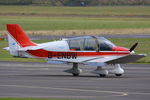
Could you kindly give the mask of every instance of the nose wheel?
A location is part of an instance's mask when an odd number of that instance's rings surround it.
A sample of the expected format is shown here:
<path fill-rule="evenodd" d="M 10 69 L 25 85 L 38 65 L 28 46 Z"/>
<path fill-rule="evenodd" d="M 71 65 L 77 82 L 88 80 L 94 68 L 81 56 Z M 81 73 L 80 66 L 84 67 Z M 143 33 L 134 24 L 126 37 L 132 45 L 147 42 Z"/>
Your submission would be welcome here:
<path fill-rule="evenodd" d="M 109 70 L 109 73 L 114 74 L 115 74 L 115 76 L 119 77 L 123 75 L 124 71 L 123 67 L 122 69 L 120 65 L 121 64 L 115 64 L 113 69 Z"/>

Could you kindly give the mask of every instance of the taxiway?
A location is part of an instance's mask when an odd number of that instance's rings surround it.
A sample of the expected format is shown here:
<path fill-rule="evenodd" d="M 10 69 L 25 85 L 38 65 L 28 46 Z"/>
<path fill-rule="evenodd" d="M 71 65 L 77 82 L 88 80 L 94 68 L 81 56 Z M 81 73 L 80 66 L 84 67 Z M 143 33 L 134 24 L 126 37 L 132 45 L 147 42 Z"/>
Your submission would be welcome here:
<path fill-rule="evenodd" d="M 113 76 L 115 75 L 110 75 L 104 78 L 101 78 L 97 75 L 89 73 L 95 69 L 95 67 L 91 67 L 80 65 L 80 69 L 81 67 L 83 69 L 83 73 L 78 77 L 74 77 L 70 74 L 64 72 L 62 71 L 71 68 L 71 65 L 54 65 L 42 63 L 29 63 L 9 62 L 0 62 L 0 97 L 13 97 L 34 98 L 57 98 L 78 99 L 87 99 L 108 100 L 149 100 L 150 98 L 150 64 L 128 64 L 122 65 L 125 70 L 125 74 L 123 76 L 119 77 Z"/>

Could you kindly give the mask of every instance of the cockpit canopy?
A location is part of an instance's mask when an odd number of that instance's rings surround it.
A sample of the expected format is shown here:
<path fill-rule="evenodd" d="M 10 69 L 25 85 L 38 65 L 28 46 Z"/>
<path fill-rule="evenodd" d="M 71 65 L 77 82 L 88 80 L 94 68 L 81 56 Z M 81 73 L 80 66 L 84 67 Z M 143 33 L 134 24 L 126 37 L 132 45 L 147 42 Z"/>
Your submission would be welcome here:
<path fill-rule="evenodd" d="M 83 36 L 85 37 L 81 37 L 71 38 L 67 40 L 70 50 L 83 51 L 112 51 L 112 49 L 115 45 L 111 42 L 103 37 L 93 36 Z"/>

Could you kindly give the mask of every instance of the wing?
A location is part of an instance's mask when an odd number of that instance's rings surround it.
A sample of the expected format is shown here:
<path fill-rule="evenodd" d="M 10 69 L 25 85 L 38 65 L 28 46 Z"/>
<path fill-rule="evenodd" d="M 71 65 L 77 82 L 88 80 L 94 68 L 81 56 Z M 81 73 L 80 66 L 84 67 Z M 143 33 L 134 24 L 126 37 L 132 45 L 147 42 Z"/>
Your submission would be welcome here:
<path fill-rule="evenodd" d="M 142 58 L 148 56 L 145 54 L 140 54 L 136 55 L 130 55 L 118 58 L 119 59 L 115 59 L 113 60 L 107 61 L 107 64 L 115 64 L 120 63 L 118 64 L 129 63 L 134 62 Z"/>
<path fill-rule="evenodd" d="M 91 66 L 105 66 L 109 64 L 120 64 L 134 62 L 146 56 L 146 54 L 139 54 L 137 55 L 133 55 L 117 56 L 107 56 L 91 57 L 87 57 L 89 58 L 84 57 L 76 59 L 49 59 L 50 63 L 51 62 L 55 61 L 56 64 L 56 61 L 58 65 L 59 63 L 62 64 L 62 62 L 67 63 L 79 63 Z"/>
<path fill-rule="evenodd" d="M 120 56 L 107 56 L 103 58 L 99 58 L 92 60 L 90 60 L 84 63 L 86 64 L 94 66 L 104 66 L 110 64 L 121 64 L 134 62 L 146 56 L 146 54 L 137 54 L 139 55 L 134 55 Z"/>

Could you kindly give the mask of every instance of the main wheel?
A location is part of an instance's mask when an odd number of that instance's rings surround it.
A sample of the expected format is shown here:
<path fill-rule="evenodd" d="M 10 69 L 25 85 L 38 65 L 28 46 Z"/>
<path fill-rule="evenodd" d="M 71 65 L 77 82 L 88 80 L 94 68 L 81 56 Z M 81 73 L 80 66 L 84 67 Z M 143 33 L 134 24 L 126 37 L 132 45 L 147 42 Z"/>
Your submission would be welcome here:
<path fill-rule="evenodd" d="M 120 76 L 122 76 L 122 74 L 114 74 L 119 77 Z"/>
<path fill-rule="evenodd" d="M 76 73 L 72 73 L 74 77 L 75 76 L 79 76 L 80 75 Z"/>
<path fill-rule="evenodd" d="M 106 74 L 99 74 L 100 77 L 106 77 Z"/>

